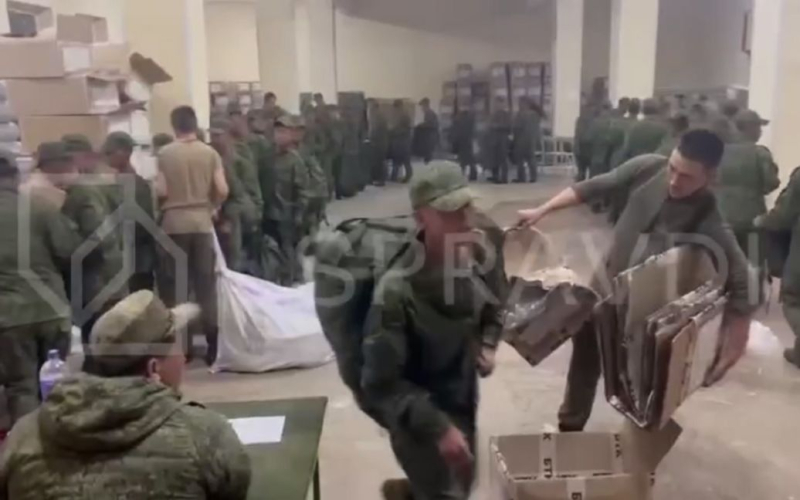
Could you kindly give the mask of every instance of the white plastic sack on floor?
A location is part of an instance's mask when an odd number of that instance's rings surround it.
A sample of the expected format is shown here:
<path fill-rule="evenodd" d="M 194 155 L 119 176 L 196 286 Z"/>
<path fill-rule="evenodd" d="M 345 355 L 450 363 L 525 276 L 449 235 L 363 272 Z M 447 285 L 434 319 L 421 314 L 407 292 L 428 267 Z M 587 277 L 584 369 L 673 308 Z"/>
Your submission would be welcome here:
<path fill-rule="evenodd" d="M 324 335 L 315 310 L 313 283 L 297 288 L 287 288 L 227 269 L 218 243 L 217 242 L 218 279 L 217 283 L 218 301 L 219 339 L 218 357 L 212 369 L 216 371 L 227 371 L 257 373 L 281 369 L 314 367 L 333 361 L 334 354 Z"/>
<path fill-rule="evenodd" d="M 769 357 L 770 356 L 777 357 L 782 354 L 784 347 L 780 340 L 770 328 L 762 323 L 754 320 L 751 324 L 750 336 L 747 348 L 747 352 L 752 355 Z"/>

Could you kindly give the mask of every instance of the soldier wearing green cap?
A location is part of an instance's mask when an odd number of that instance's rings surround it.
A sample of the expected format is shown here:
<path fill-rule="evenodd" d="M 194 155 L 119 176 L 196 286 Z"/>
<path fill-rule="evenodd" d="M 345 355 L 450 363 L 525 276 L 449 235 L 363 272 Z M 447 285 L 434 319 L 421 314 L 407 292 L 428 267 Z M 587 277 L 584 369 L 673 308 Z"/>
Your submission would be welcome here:
<path fill-rule="evenodd" d="M 117 179 L 117 173 L 102 161 L 102 155 L 94 150 L 88 138 L 79 134 L 67 134 L 61 140 L 80 173 L 78 181 L 70 185 L 62 211 L 75 222 L 90 251 L 81 262 L 80 276 L 71 276 L 71 301 L 76 312 L 73 319 L 82 330 L 82 339 L 85 345 L 92 327 L 101 314 L 127 293 L 127 283 L 119 284 L 113 279 L 123 273 L 123 243 L 122 225 L 116 224 L 108 231 L 98 231 L 123 205 L 123 190 Z"/>
<path fill-rule="evenodd" d="M 478 375 L 487 376 L 493 372 L 495 355 L 502 329 L 500 305 L 505 299 L 506 285 L 502 261 L 486 262 L 495 251 L 486 251 L 489 245 L 496 249 L 502 246 L 502 231 L 486 217 L 473 211 L 474 196 L 458 164 L 434 160 L 429 167 L 416 174 L 410 186 L 410 197 L 418 227 L 413 242 L 398 261 L 421 264 L 397 273 L 387 273 L 378 282 L 366 323 L 361 381 L 364 409 L 389 431 L 393 450 L 408 479 L 386 481 L 382 487 L 385 499 L 465 499 L 469 497 L 475 471 L 475 440 L 478 393 Z"/>
<path fill-rule="evenodd" d="M 246 450 L 225 418 L 194 403 L 183 401 L 180 392 L 185 362 L 178 337 L 191 319 L 200 314 L 196 305 L 183 305 L 170 310 L 151 291 L 140 291 L 124 299 L 100 318 L 92 332 L 90 348 L 94 361 L 90 372 L 57 383 L 44 405 L 18 423 L 5 446 L 0 471 L 0 497 L 27 500 L 50 498 L 73 500 L 92 498 L 124 498 L 132 500 L 155 498 L 181 498 L 189 500 L 222 499 L 243 500 L 247 497 L 251 474 L 250 462 Z"/>
<path fill-rule="evenodd" d="M 275 139 L 277 154 L 273 170 L 274 182 L 267 201 L 268 210 L 265 215 L 264 224 L 264 232 L 278 243 L 290 265 L 281 280 L 290 284 L 301 280 L 301 272 L 299 260 L 297 256 L 297 248 L 303 236 L 303 229 L 308 211 L 310 198 L 308 169 L 297 148 L 296 130 L 301 126 L 300 118 L 294 116 L 284 115 L 275 121 Z"/>
<path fill-rule="evenodd" d="M 154 237 L 150 231 L 134 218 L 130 211 L 139 210 L 139 217 L 143 218 L 150 222 L 153 228 L 157 225 L 155 211 L 155 197 L 150 183 L 138 174 L 131 163 L 131 159 L 136 143 L 130 135 L 124 132 L 114 132 L 107 137 L 102 150 L 108 165 L 118 173 L 118 181 L 122 187 L 124 199 L 132 193 L 134 204 L 124 204 L 125 220 L 134 221 L 136 225 L 131 250 L 134 257 L 134 266 L 133 273 L 128 282 L 129 292 L 135 292 L 141 290 L 154 290 L 155 284 L 156 256 L 156 246 Z"/>
<path fill-rule="evenodd" d="M 754 111 L 744 110 L 735 117 L 736 133 L 731 135 L 734 139 L 726 143 L 725 151 L 719 171 L 715 192 L 722 215 L 731 226 L 740 246 L 755 267 L 764 270 L 765 252 L 762 239 L 753 227 L 752 221 L 767 212 L 765 197 L 776 190 L 780 186 L 779 169 L 769 149 L 757 144 L 762 134 L 762 127 L 770 122 L 763 119 Z M 767 277 L 762 275 L 762 281 Z"/>
<path fill-rule="evenodd" d="M 49 350 L 56 349 L 63 357 L 68 353 L 70 340 L 70 309 L 61 270 L 69 267 L 71 256 L 81 242 L 74 224 L 60 213 L 59 201 L 50 195 L 57 189 L 54 184 L 46 188 L 38 185 L 26 190 L 20 190 L 20 175 L 14 155 L 0 149 L 0 232 L 3 236 L 3 243 L 0 247 L 0 385 L 4 386 L 5 397 L 12 424 L 36 408 L 39 403 L 38 374 Z M 46 146 L 40 149 L 39 167 L 49 167 L 48 162 L 61 162 L 59 174 L 50 171 L 53 176 L 68 175 L 72 164 L 62 153 L 56 157 L 57 148 Z"/>

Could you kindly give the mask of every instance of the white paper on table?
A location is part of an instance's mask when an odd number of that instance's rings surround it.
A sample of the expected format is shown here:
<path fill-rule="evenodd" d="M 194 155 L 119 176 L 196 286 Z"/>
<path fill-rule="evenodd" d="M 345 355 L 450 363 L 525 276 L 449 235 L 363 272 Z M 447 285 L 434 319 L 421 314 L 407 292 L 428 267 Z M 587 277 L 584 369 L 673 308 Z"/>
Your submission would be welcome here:
<path fill-rule="evenodd" d="M 278 417 L 261 417 L 230 419 L 230 423 L 243 445 L 281 443 L 285 422 L 285 416 Z"/>

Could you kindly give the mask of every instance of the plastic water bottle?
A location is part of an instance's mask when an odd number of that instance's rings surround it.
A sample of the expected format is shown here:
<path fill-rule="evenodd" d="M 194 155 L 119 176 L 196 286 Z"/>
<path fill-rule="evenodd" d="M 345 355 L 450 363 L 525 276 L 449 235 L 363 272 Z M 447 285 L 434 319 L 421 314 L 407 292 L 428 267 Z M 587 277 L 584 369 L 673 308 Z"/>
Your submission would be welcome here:
<path fill-rule="evenodd" d="M 48 360 L 45 362 L 40 371 L 40 389 L 42 400 L 46 400 L 56 383 L 65 378 L 68 374 L 68 368 L 65 362 L 60 359 L 59 354 L 57 350 L 50 350 L 48 353 Z"/>

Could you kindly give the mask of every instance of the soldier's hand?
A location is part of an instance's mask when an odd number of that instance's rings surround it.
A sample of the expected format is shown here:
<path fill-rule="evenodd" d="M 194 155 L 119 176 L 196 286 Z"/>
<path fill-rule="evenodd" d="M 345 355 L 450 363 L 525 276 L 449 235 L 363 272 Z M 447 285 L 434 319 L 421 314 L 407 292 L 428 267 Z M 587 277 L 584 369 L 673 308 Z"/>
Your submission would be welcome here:
<path fill-rule="evenodd" d="M 477 366 L 479 375 L 483 378 L 489 377 L 494 372 L 496 365 L 496 349 L 491 347 L 485 346 L 482 349 L 477 358 Z"/>
<path fill-rule="evenodd" d="M 744 316 L 730 313 L 723 319 L 722 334 L 723 340 L 719 357 L 713 368 L 708 372 L 705 382 L 705 386 L 710 386 L 720 381 L 738 362 L 745 354 L 749 338 L 751 319 L 749 316 Z"/>
<path fill-rule="evenodd" d="M 542 218 L 546 215 L 546 211 L 541 208 L 522 210 L 518 211 L 518 221 L 517 225 L 520 227 L 533 226 L 539 223 Z"/>
<path fill-rule="evenodd" d="M 472 467 L 474 459 L 466 439 L 461 431 L 452 424 L 444 435 L 440 438 L 437 444 L 438 449 L 447 464 L 456 472 L 463 475 L 468 475 Z"/>

